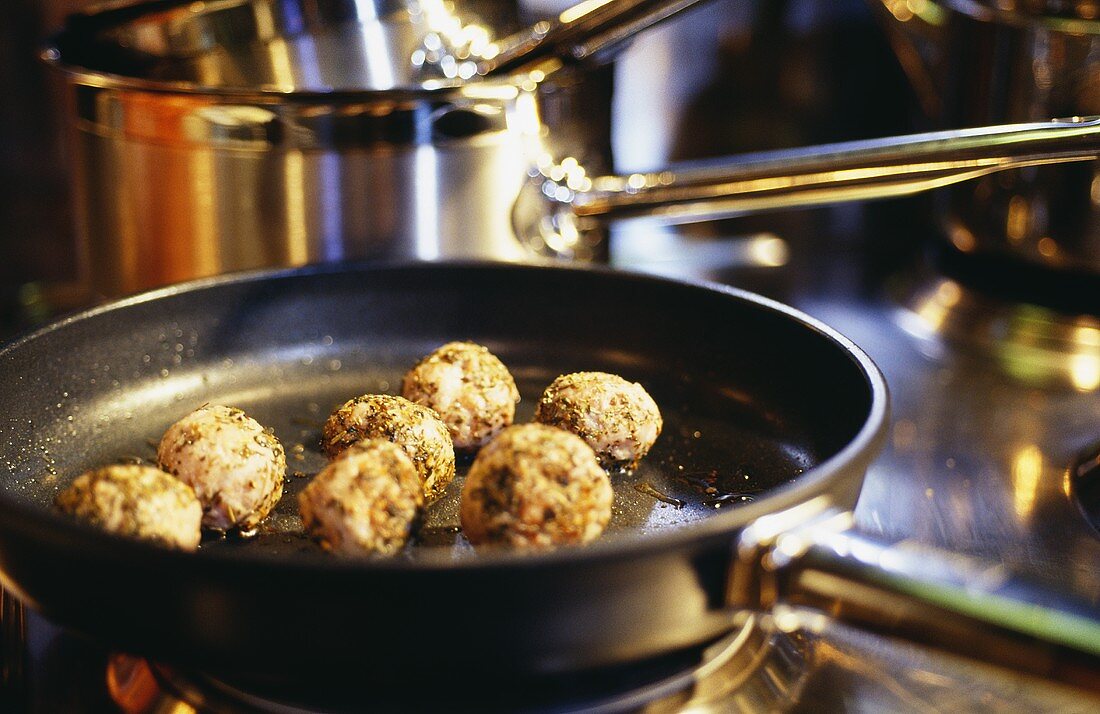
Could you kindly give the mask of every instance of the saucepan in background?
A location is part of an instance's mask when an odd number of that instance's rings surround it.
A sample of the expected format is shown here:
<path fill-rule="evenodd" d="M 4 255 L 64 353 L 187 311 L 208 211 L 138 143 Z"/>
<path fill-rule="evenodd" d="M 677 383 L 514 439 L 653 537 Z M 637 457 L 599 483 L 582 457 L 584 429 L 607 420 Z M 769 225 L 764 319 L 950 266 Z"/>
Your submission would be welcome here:
<path fill-rule="evenodd" d="M 593 103 L 568 104 L 578 90 L 555 86 L 540 96 L 542 116 L 566 143 L 582 132 L 588 145 L 559 156 L 581 155 L 592 172 L 610 169 L 611 147 L 620 171 L 651 169 L 673 160 L 905 132 L 908 127 L 904 79 L 863 3 L 758 3 L 723 1 L 705 5 L 639 37 L 610 69 L 578 73 L 579 81 L 603 96 L 603 115 Z M 5 243 L 6 303 L 14 303 L 18 288 L 30 317 L 46 302 L 76 299 L 71 295 L 24 286 L 31 281 L 55 283 L 76 278 L 78 265 L 69 187 L 72 153 L 65 155 L 60 82 L 47 92 L 47 70 L 33 57 L 42 38 L 82 3 L 35 3 L 20 0 L 8 11 L 14 16 L 3 44 L 13 59 L 5 80 L 15 101 L 4 104 L 4 171 L 9 188 L 0 206 L 5 216 L 0 234 Z M 853 209 L 806 211 L 702 229 L 703 233 L 749 233 L 762 230 L 784 233 L 783 226 L 851 222 Z M 147 222 L 145 239 L 162 244 L 163 264 L 183 271 L 190 262 L 200 261 L 165 233 L 164 222 L 179 215 L 181 200 L 174 201 L 160 220 Z M 565 7 L 565 1 L 547 6 L 512 8 L 513 23 Z M 311 259 L 343 258 L 338 249 Z M 287 213 L 283 202 L 270 209 L 275 215 Z M 172 194 L 164 186 L 149 186 L 146 190 Z M 691 52 L 692 62 L 681 62 L 685 52 Z M 384 200 L 367 194 L 363 202 Z M 340 247 L 330 234 L 327 246 Z M 608 97 L 614 118 L 607 117 Z M 339 219 L 327 216 L 330 228 Z M 170 271 L 160 281 L 176 278 Z"/>

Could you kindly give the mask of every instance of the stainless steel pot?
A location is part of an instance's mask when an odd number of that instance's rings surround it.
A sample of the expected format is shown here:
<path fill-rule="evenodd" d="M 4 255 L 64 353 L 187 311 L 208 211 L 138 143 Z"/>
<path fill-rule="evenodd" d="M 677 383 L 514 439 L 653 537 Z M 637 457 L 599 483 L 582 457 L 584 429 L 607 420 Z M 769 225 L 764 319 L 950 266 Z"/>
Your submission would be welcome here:
<path fill-rule="evenodd" d="M 1032 121 L 1049 117 L 1100 113 L 1100 2 L 1085 0 L 1070 3 L 1051 0 L 1020 0 L 1006 3 L 989 0 L 928 0 L 918 3 L 883 0 L 871 4 L 880 10 L 900 60 L 917 91 L 924 112 L 937 128 Z M 940 206 L 946 236 L 961 252 L 1008 257 L 1051 268 L 1100 274 L 1100 162 L 1030 168 L 988 177 L 947 191 Z"/>
<path fill-rule="evenodd" d="M 580 115 L 606 126 L 608 91 L 594 90 L 567 63 L 617 45 L 631 32 L 692 4 L 694 0 L 618 0 L 614 3 L 582 3 L 549 22 L 495 42 L 489 28 L 457 15 L 439 0 L 354 2 L 228 0 L 200 3 L 160 0 L 138 5 L 106 6 L 73 17 L 44 54 L 65 72 L 70 91 L 78 218 L 92 289 L 107 296 L 230 270 L 382 255 L 415 258 L 474 257 L 516 261 L 543 256 L 588 259 L 601 254 L 603 219 L 655 214 L 671 221 L 699 220 L 767 209 L 910 193 L 1014 167 L 1095 157 L 1100 149 L 1100 128 L 1094 122 L 1073 121 L 917 136 L 728 159 L 715 167 L 675 167 L 651 175 L 598 176 L 604 151 L 590 143 Z"/>

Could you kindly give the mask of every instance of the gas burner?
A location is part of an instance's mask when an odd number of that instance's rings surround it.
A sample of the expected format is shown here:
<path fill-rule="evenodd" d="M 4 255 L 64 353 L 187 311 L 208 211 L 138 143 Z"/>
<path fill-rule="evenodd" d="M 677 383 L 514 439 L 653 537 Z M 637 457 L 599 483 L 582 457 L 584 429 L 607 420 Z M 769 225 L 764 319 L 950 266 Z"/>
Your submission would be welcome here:
<path fill-rule="evenodd" d="M 797 701 L 807 676 L 811 643 L 806 635 L 781 633 L 763 624 L 760 618 L 749 616 L 740 630 L 714 643 L 697 655 L 693 664 L 653 681 L 633 682 L 618 690 L 577 695 L 568 682 L 561 684 L 567 699 L 543 704 L 527 711 L 579 711 L 604 713 L 641 712 L 648 714 L 670 714 L 674 712 L 766 712 L 787 709 Z M 331 709 L 273 700 L 245 692 L 211 677 L 159 665 L 135 656 L 116 654 L 108 657 L 106 679 L 111 699 L 125 714 L 145 714 L 164 711 L 233 714 L 240 712 L 279 714 L 310 714 Z M 487 712 L 502 706 L 502 702 L 471 702 L 463 698 L 467 691 L 448 706 Z M 392 710 L 422 706 L 420 700 L 395 703 Z M 517 702 L 506 702 L 502 709 L 517 711 Z"/>
<path fill-rule="evenodd" d="M 1028 386 L 1043 387 L 1068 387 L 1083 393 L 1100 390 L 1100 318 L 1090 314 L 1075 314 L 995 295 L 950 277 L 939 275 L 926 275 L 901 291 L 896 319 L 900 327 L 917 338 L 921 349 L 927 356 L 939 359 L 956 347 L 987 360 L 1007 375 Z"/>

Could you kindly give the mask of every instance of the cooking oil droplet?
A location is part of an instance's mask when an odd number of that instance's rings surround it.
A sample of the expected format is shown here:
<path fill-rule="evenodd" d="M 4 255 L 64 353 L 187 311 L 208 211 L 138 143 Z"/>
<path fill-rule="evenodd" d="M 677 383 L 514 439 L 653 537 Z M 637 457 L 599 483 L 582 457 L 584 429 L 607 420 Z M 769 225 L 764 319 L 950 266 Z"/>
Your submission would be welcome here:
<path fill-rule="evenodd" d="M 333 344 L 333 339 L 330 335 L 326 335 L 321 339 L 322 344 L 327 346 Z"/>
<path fill-rule="evenodd" d="M 311 356 L 307 355 L 301 359 L 301 364 L 307 366 L 312 364 L 315 359 Z"/>
<path fill-rule="evenodd" d="M 331 371 L 338 371 L 342 368 L 342 363 L 339 359 L 335 359 L 330 361 L 328 366 Z"/>
<path fill-rule="evenodd" d="M 160 377 L 163 378 L 167 378 L 169 375 L 169 370 L 165 368 L 162 368 L 159 372 Z"/>
<path fill-rule="evenodd" d="M 685 504 L 683 500 L 671 497 L 659 491 L 648 482 L 642 482 L 634 485 L 635 490 L 639 492 L 650 496 L 662 502 L 673 506 L 678 509 L 683 508 Z"/>

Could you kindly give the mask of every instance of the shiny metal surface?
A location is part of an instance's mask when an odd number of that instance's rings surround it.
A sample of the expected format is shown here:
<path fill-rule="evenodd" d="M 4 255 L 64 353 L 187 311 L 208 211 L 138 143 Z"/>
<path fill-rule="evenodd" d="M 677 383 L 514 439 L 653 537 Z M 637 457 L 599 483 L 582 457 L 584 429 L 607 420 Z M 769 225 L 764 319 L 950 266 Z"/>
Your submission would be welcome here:
<path fill-rule="evenodd" d="M 493 28 L 459 17 L 443 2 L 314 3 L 243 0 L 200 4 L 172 2 L 97 8 L 73 17 L 45 56 L 66 74 L 79 234 L 84 275 L 96 295 L 113 296 L 188 278 L 234 270 L 378 256 L 422 258 L 475 257 L 514 261 L 542 254 L 589 260 L 607 249 L 597 231 L 566 245 L 524 247 L 512 232 L 512 208 L 532 166 L 544 155 L 575 157 L 594 169 L 606 169 L 610 126 L 607 78 L 600 73 L 559 72 L 465 83 L 473 70 L 463 64 L 486 38 L 515 27 L 515 5 L 488 2 Z"/>
<path fill-rule="evenodd" d="M 984 357 L 991 367 L 1016 380 L 1024 387 L 1066 389 L 1087 393 L 1100 389 L 1100 318 L 1091 314 L 1064 312 L 1046 307 L 996 298 L 952 278 L 925 274 L 916 278 L 895 292 L 900 306 L 894 318 L 926 354 L 936 356 L 953 347 Z"/>
<path fill-rule="evenodd" d="M 527 254 L 513 236 L 509 214 L 527 170 L 523 130 L 504 130 L 503 123 L 537 127 L 534 103 L 515 103 L 518 90 L 507 86 L 447 103 L 432 98 L 368 101 L 361 104 L 301 103 L 273 106 L 227 103 L 208 97 L 176 97 L 169 101 L 133 92 L 87 88 L 75 97 L 94 116 L 82 116 L 74 126 L 77 200 L 90 283 L 98 294 L 115 295 L 188 278 L 259 266 L 290 265 L 381 255 L 434 259 L 444 255 L 518 260 Z"/>
<path fill-rule="evenodd" d="M 579 192 L 571 199 L 579 216 L 656 217 L 678 223 L 729 217 L 753 212 L 911 194 L 1007 170 L 1095 158 L 1097 154 L 1096 136 L 1100 136 L 1100 118 L 1087 118 L 933 133 L 776 152 L 760 156 L 734 157 L 713 168 L 673 167 L 661 172 L 617 177 L 599 177 L 592 180 L 592 190 Z"/>
<path fill-rule="evenodd" d="M 889 541 L 933 546 L 975 556 L 1028 576 L 1061 583 L 1065 591 L 1088 603 L 1100 603 L 1100 536 L 1078 510 L 1069 481 L 1070 467 L 1100 436 L 1100 403 L 1094 391 L 1048 381 L 1026 384 L 994 367 L 988 354 L 940 333 L 933 343 L 911 334 L 903 304 L 909 292 L 896 293 L 895 278 L 853 252 L 842 253 L 849 240 L 842 227 L 830 230 L 826 212 L 816 212 L 813 234 L 783 228 L 791 223 L 777 219 L 771 236 L 742 236 L 742 242 L 784 240 L 789 253 L 770 267 L 737 262 L 737 253 L 723 249 L 730 238 L 707 240 L 670 230 L 660 233 L 662 251 L 632 252 L 629 245 L 613 244 L 613 257 L 632 267 L 673 275 L 718 276 L 789 302 L 841 330 L 866 349 L 885 374 L 891 391 L 893 424 L 885 451 L 870 469 L 854 514 L 861 532 Z M 1013 675 L 864 633 L 795 611 L 782 625 L 819 634 L 812 649 L 813 666 L 797 711 L 1093 711 L 1100 699 L 1038 679 Z M 886 222 L 866 237 L 871 243 L 904 227 Z M 1033 368 L 1042 361 L 1025 353 L 1016 357 Z M 906 262 L 905 273 L 918 267 Z"/>
<path fill-rule="evenodd" d="M 757 157 L 730 157 L 710 169 L 675 168 L 651 174 L 599 177 L 608 144 L 606 132 L 576 128 L 605 125 L 610 98 L 558 66 L 500 80 L 472 79 L 471 58 L 486 50 L 493 33 L 436 5 L 391 2 L 323 5 L 232 0 L 201 5 L 166 2 L 102 10 L 75 17 L 46 55 L 69 75 L 78 213 L 87 277 L 96 294 L 117 295 L 165 283 L 238 269 L 371 257 L 477 257 L 511 261 L 544 257 L 590 259 L 604 254 L 606 227 L 590 218 L 653 215 L 680 222 L 815 204 L 906 194 L 1003 171 L 1096 156 L 1095 121 L 1068 121 L 887 139 Z M 602 4 L 583 3 L 565 11 L 570 39 L 599 38 L 661 19 L 691 3 L 639 3 L 601 13 Z M 421 71 L 430 66 L 444 77 L 425 79 Z"/>
<path fill-rule="evenodd" d="M 1095 2 L 943 0 L 915 5 L 893 0 L 874 2 L 933 125 L 944 128 L 994 123 L 1034 121 L 1049 117 L 1092 113 L 1100 109 L 1097 78 L 1100 74 L 1100 23 Z M 951 243 L 960 252 L 1001 255 L 1051 268 L 1100 273 L 1100 165 L 1095 163 L 1031 168 L 986 178 L 947 191 L 942 199 L 943 225 Z"/>
<path fill-rule="evenodd" d="M 806 608 L 872 632 L 901 638 L 1025 673 L 1100 692 L 1100 623 L 1091 604 L 1065 596 L 1058 583 L 1039 584 L 1014 574 L 1002 565 L 946 552 L 912 542 L 887 545 L 854 531 L 851 513 L 826 510 L 809 516 L 796 509 L 760 520 L 744 532 L 738 546 L 738 564 L 731 577 L 731 601 L 746 607 L 767 608 L 778 618 L 799 616 L 786 608 Z"/>
<path fill-rule="evenodd" d="M 806 660 L 810 643 L 805 636 L 790 636 L 761 623 L 759 619 L 750 617 L 741 630 L 715 643 L 702 654 L 697 665 L 658 682 L 652 682 L 601 699 L 577 700 L 565 695 L 558 711 L 582 711 L 591 714 L 614 714 L 628 712 L 659 714 L 728 708 L 734 702 L 738 711 L 767 712 L 787 709 L 797 702 L 807 673 Z M 266 714 L 308 714 L 316 710 L 260 698 L 199 674 L 177 671 L 130 655 L 114 654 L 106 659 L 107 688 L 113 703 L 125 714 L 150 714 L 168 711 L 180 714 L 258 712 Z M 460 700 L 455 706 L 464 711 L 469 710 Z"/>
<path fill-rule="evenodd" d="M 578 4 L 560 13 L 557 18 L 538 22 L 530 28 L 502 40 L 477 63 L 478 73 L 484 76 L 511 73 L 535 67 L 551 58 L 569 61 L 586 60 L 615 50 L 641 30 L 650 27 L 699 2 L 699 0 L 596 0 Z"/>

